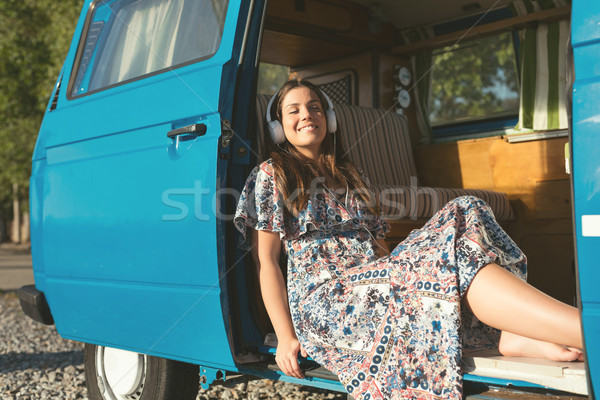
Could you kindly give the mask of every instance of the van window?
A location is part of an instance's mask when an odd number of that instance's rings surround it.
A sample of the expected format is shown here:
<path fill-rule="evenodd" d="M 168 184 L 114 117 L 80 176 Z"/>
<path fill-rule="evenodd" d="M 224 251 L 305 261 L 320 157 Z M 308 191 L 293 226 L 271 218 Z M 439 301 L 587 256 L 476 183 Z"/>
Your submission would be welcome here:
<path fill-rule="evenodd" d="M 519 116 L 519 96 L 517 67 L 512 34 L 507 32 L 499 35 L 487 37 L 444 48 L 433 53 L 433 66 L 429 110 L 431 127 L 436 127 L 479 120 Z"/>
<path fill-rule="evenodd" d="M 259 66 L 259 70 L 257 86 L 257 94 L 265 94 L 272 95 L 277 92 L 282 85 L 287 81 L 290 74 L 289 67 L 281 65 L 267 63 L 261 62 Z"/>
<path fill-rule="evenodd" d="M 96 91 L 168 69 L 210 57 L 216 52 L 220 44 L 228 0 L 150 0 L 146 1 L 124 0 L 104 0 L 93 3 L 91 15 L 88 20 L 85 39 L 80 45 L 76 59 L 75 78 L 71 83 L 70 95 L 75 96 Z"/>

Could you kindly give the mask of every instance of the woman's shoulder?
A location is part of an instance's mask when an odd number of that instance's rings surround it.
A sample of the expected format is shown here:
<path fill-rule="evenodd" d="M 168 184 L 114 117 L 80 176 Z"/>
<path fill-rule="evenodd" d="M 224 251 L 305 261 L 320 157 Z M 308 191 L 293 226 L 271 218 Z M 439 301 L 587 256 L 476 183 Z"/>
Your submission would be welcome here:
<path fill-rule="evenodd" d="M 262 185 L 273 185 L 274 177 L 275 176 L 273 163 L 272 159 L 268 159 L 255 166 L 248 176 L 247 181 L 247 185 L 250 184 L 255 185 L 260 183 Z"/>
<path fill-rule="evenodd" d="M 270 181 L 274 181 L 275 177 L 275 170 L 273 160 L 270 158 L 266 160 L 255 166 L 251 173 L 248 177 L 256 180 L 263 181 L 267 180 Z"/>
<path fill-rule="evenodd" d="M 273 160 L 270 158 L 264 161 L 263 161 L 254 167 L 251 172 L 250 175 L 256 175 L 261 172 L 263 172 L 269 175 L 270 176 L 272 176 L 274 172 Z"/>
<path fill-rule="evenodd" d="M 272 157 L 260 163 L 257 167 L 257 169 L 266 173 L 270 176 L 273 176 L 274 170 Z"/>

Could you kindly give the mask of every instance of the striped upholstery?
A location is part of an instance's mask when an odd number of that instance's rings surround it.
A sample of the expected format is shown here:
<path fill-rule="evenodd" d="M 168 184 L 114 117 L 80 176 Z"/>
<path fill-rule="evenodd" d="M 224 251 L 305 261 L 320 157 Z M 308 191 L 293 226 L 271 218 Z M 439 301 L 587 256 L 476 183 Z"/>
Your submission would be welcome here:
<path fill-rule="evenodd" d="M 411 177 L 415 180 L 417 176 L 416 169 L 409 137 L 406 119 L 394 113 L 371 108 L 341 104 L 336 104 L 334 107 L 339 128 L 338 133 L 342 135 L 347 150 L 352 161 L 366 172 L 373 184 L 401 186 L 411 185 Z"/>
<path fill-rule="evenodd" d="M 380 198 L 383 215 L 390 219 L 422 219 L 429 218 L 449 200 L 464 195 L 471 195 L 481 198 L 490 205 L 498 221 L 514 220 L 514 214 L 505 194 L 486 190 L 466 189 L 434 188 L 417 186 L 417 174 L 405 117 L 394 113 L 381 110 L 343 104 L 334 104 L 338 126 L 338 134 L 343 135 L 344 144 L 353 163 L 367 174 Z M 263 132 L 267 134 L 265 117 L 269 96 L 257 95 L 257 149 L 261 159 L 265 159 Z"/>
<path fill-rule="evenodd" d="M 455 198 L 462 196 L 469 195 L 477 197 L 487 202 L 492 209 L 498 221 L 506 221 L 514 219 L 513 211 L 505 194 L 493 191 L 473 189 L 436 188 L 417 186 L 405 186 L 373 185 L 374 189 L 380 199 L 382 214 L 385 218 L 392 220 L 399 219 L 428 219 L 447 202 Z"/>

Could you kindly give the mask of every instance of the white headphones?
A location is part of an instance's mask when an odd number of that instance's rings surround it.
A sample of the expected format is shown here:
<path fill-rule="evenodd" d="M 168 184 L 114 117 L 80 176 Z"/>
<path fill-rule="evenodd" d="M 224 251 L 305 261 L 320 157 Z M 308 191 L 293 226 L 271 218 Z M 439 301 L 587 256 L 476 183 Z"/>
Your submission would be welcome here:
<path fill-rule="evenodd" d="M 272 141 L 277 145 L 284 143 L 286 138 L 285 137 L 284 131 L 280 121 L 271 119 L 271 108 L 273 103 L 279 92 L 271 97 L 268 104 L 266 114 L 266 119 L 268 126 L 268 128 Z M 325 92 L 321 90 L 321 92 L 327 103 L 328 108 L 326 111 L 327 133 L 334 133 L 337 129 L 337 124 L 336 117 L 332 102 Z"/>

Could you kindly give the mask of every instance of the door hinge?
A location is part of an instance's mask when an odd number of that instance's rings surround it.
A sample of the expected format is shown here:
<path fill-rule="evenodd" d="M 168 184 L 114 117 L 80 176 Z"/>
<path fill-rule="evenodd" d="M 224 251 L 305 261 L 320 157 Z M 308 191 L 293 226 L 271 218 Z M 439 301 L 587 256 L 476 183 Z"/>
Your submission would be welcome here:
<path fill-rule="evenodd" d="M 227 119 L 223 119 L 222 122 L 221 133 L 222 131 L 221 140 L 221 147 L 225 148 L 229 146 L 230 143 L 234 133 L 233 129 L 231 127 L 230 123 Z"/>

